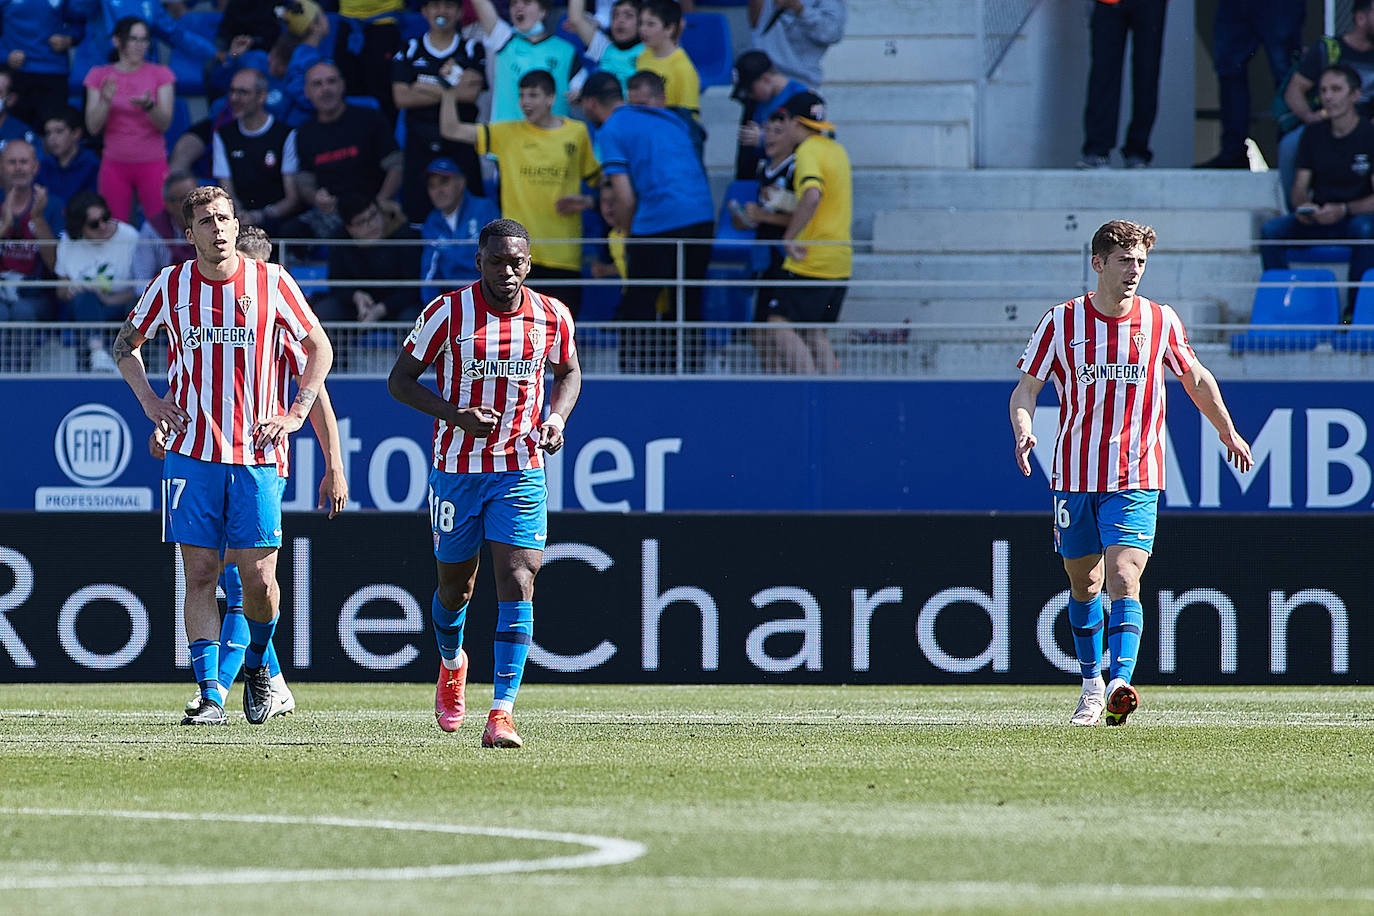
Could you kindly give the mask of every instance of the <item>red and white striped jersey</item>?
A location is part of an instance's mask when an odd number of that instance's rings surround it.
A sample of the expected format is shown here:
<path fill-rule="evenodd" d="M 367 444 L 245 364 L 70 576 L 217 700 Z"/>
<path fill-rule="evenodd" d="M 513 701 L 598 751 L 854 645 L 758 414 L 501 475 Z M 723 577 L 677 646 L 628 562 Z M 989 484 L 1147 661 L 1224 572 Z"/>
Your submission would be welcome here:
<path fill-rule="evenodd" d="M 258 421 L 279 414 L 286 394 L 281 390 L 279 331 L 299 341 L 319 323 L 295 281 L 281 266 L 240 257 L 238 271 L 225 281 L 202 278 L 193 259 L 163 269 L 151 283 L 128 317 L 140 334 L 152 339 L 160 327 L 167 331 L 169 354 L 169 394 L 190 417 L 186 429 L 169 440 L 168 450 L 209 462 L 250 465 L 278 463 L 275 446 L 255 447 L 251 432 Z"/>
<path fill-rule="evenodd" d="M 277 331 L 277 380 L 278 406 L 282 415 L 289 411 L 292 398 L 290 394 L 292 380 L 301 375 L 305 369 L 308 357 L 301 342 L 282 329 Z M 289 476 L 289 436 L 280 448 L 275 449 L 279 476 L 285 478 Z"/>
<path fill-rule="evenodd" d="M 487 405 L 500 415 L 499 427 L 487 438 L 474 439 L 450 423 L 436 419 L 434 431 L 434 468 L 451 473 L 491 473 L 542 467 L 542 455 L 537 447 L 545 396 L 545 365 L 566 363 L 575 353 L 573 319 L 562 301 L 523 288 L 521 305 L 510 313 L 489 309 L 483 299 L 479 282 L 440 296 L 428 304 L 404 343 L 404 349 L 421 362 L 434 365 L 439 394 L 449 402 L 465 408 Z"/>
<path fill-rule="evenodd" d="M 1070 492 L 1103 492 L 1165 488 L 1165 385 L 1161 365 L 1182 377 L 1198 362 L 1179 317 L 1171 307 L 1136 296 L 1129 312 L 1117 318 L 1104 316 L 1092 306 L 1090 294 L 1051 308 L 1040 321 L 1018 363 L 1018 369 L 1043 381 L 1052 379 L 1061 400 L 1051 476 L 1051 489 Z"/>

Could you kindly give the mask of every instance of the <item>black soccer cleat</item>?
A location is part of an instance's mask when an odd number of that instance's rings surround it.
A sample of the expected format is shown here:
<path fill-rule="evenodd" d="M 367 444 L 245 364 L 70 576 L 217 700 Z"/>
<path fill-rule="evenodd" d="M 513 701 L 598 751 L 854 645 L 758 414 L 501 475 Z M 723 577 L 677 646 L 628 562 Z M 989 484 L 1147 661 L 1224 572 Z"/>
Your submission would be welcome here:
<path fill-rule="evenodd" d="M 189 725 L 225 725 L 227 721 L 226 715 L 221 705 L 210 698 L 201 697 L 194 709 L 188 709 L 180 724 L 184 726 Z"/>
<path fill-rule="evenodd" d="M 245 717 L 250 724 L 260 725 L 266 722 L 271 715 L 273 699 L 271 680 L 266 664 L 256 668 L 244 668 L 243 710 Z"/>

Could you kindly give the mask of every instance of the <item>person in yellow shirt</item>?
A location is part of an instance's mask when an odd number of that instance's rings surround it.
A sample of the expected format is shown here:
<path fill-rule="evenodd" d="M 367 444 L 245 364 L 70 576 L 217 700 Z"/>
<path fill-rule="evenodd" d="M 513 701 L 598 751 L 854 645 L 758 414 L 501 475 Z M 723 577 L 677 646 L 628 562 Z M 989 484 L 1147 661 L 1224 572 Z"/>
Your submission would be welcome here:
<path fill-rule="evenodd" d="M 788 99 L 781 108 L 787 119 L 788 139 L 795 144 L 793 182 L 798 201 L 783 235 L 786 257 L 782 266 L 782 280 L 773 289 L 765 311 L 768 323 L 836 323 L 846 292 L 852 264 L 852 192 L 850 159 L 842 146 L 828 135 L 835 128 L 826 118 L 824 101 L 812 92 L 799 92 Z M 777 328 L 776 345 L 792 371 L 807 373 L 832 373 L 839 367 L 831 345 L 827 328 L 808 328 L 799 333 L 791 328 Z M 811 282 L 828 279 L 834 284 L 797 286 L 795 282 Z"/>
<path fill-rule="evenodd" d="M 381 111 L 394 128 L 398 111 L 391 90 L 391 57 L 403 48 L 399 21 L 406 8 L 404 0 L 339 0 L 340 28 L 333 49 L 324 49 L 324 58 L 328 59 L 332 51 L 343 74 L 350 95 L 366 95 L 377 99 Z"/>
<path fill-rule="evenodd" d="M 699 117 L 700 101 L 700 80 L 697 70 L 679 43 L 683 28 L 683 7 L 675 0 L 645 0 L 640 12 L 639 33 L 645 49 L 635 62 L 636 70 L 647 70 L 658 74 L 664 79 L 667 107 L 687 109 L 694 117 Z"/>
<path fill-rule="evenodd" d="M 539 280 L 580 281 L 581 272 L 582 211 L 595 205 L 594 199 L 581 190 L 584 181 L 594 187 L 600 170 L 585 123 L 552 114 L 556 90 L 553 76 L 546 70 L 533 70 L 519 80 L 519 104 L 525 120 L 475 124 L 463 123 L 458 116 L 456 89 L 444 90 L 440 111 L 440 133 L 444 138 L 473 145 L 478 154 L 496 157 L 500 170 L 500 204 L 502 216 L 519 222 L 528 228 L 533 243 L 532 266 L 527 280 L 536 288 Z M 581 306 L 581 285 L 573 283 L 548 288 L 548 293 L 565 302 L 575 319 Z"/>

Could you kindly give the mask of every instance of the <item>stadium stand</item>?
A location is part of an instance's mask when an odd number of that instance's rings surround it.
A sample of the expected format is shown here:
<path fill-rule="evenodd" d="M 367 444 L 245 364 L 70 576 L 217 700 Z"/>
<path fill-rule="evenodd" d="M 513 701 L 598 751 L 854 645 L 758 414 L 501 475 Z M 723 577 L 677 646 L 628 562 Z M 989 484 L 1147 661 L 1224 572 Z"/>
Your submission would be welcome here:
<path fill-rule="evenodd" d="M 179 96 L 203 96 L 206 91 L 203 64 L 201 60 L 188 54 L 176 45 L 172 45 L 166 63 L 176 76 L 176 91 Z M 222 18 L 222 14 L 217 10 L 190 10 L 179 20 L 187 28 L 208 38 L 213 38 Z"/>
<path fill-rule="evenodd" d="M 1254 298 L 1251 317 L 1251 325 L 1338 325 L 1340 313 L 1339 297 L 1335 286 L 1335 275 L 1328 269 L 1265 270 Z M 1233 335 L 1231 342 L 1233 352 L 1257 351 L 1310 350 L 1324 342 L 1332 342 L 1332 330 L 1290 330 L 1261 328 L 1249 330 Z"/>

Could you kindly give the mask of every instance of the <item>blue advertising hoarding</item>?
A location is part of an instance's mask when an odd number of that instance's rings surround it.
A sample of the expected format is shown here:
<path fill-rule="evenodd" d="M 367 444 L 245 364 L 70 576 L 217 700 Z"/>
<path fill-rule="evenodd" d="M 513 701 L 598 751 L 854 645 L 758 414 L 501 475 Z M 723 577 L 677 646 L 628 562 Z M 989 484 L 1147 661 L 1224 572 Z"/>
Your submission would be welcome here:
<path fill-rule="evenodd" d="M 567 429 L 568 446 L 549 463 L 550 508 L 607 512 L 1048 511 L 1047 464 L 1056 414 L 1053 392 L 1042 393 L 1034 476 L 1026 481 L 1015 469 L 1007 407 L 1012 382 L 729 380 L 663 379 L 590 379 Z M 1243 476 L 1230 468 L 1211 428 L 1176 384 L 1170 385 L 1168 486 L 1160 506 L 1168 512 L 1367 512 L 1374 503 L 1374 450 L 1367 433 L 1374 420 L 1374 385 L 1356 382 L 1228 382 L 1222 389 L 1238 427 L 1254 447 L 1257 468 Z M 20 380 L 1 382 L 11 434 L 0 475 L 0 510 L 155 511 L 160 467 L 146 452 L 149 424 L 122 380 L 112 376 L 67 380 Z M 384 380 L 339 378 L 329 382 L 340 425 L 354 508 L 409 512 L 424 506 L 432 423 L 390 399 Z M 293 439 L 293 479 L 286 496 L 287 509 L 310 510 L 321 471 L 319 448 L 306 428 Z"/>

